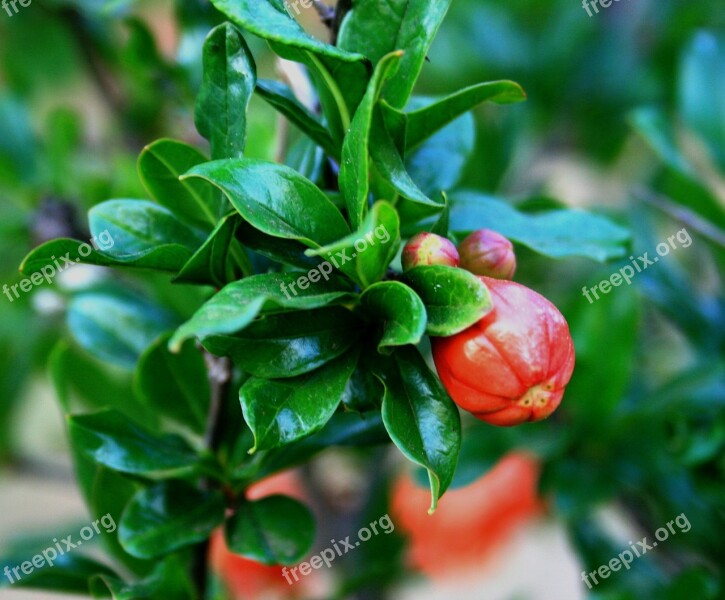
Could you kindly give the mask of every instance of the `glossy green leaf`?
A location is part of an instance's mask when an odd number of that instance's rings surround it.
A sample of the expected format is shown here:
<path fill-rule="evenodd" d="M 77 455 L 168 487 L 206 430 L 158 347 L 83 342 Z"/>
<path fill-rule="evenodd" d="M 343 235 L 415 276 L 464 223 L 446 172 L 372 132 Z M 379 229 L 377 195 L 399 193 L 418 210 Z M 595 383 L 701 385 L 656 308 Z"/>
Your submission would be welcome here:
<path fill-rule="evenodd" d="M 205 339 L 204 346 L 211 352 L 219 356 L 228 356 L 245 372 L 257 377 L 269 379 L 294 377 L 312 371 L 341 355 L 357 341 L 361 323 L 348 310 L 340 307 L 330 307 L 314 310 L 268 315 L 253 322 L 240 333 L 233 336 L 213 336 Z"/>
<path fill-rule="evenodd" d="M 102 291 L 82 293 L 73 298 L 69 306 L 67 318 L 70 331 L 80 345 L 94 355 L 109 362 L 131 369 L 146 348 L 163 333 L 173 328 L 177 323 L 174 317 L 164 310 L 149 302 L 132 296 Z"/>
<path fill-rule="evenodd" d="M 370 131 L 373 124 L 374 110 L 386 82 L 399 68 L 402 56 L 398 51 L 384 57 L 378 64 L 362 101 L 356 112 L 345 138 L 343 146 L 339 180 L 341 189 L 347 206 L 349 219 L 353 228 L 358 229 L 363 219 L 368 200 L 370 166 L 369 161 Z"/>
<path fill-rule="evenodd" d="M 267 40 L 275 53 L 285 59 L 305 64 L 315 83 L 328 122 L 337 139 L 341 140 L 343 133 L 349 124 L 349 113 L 354 111 L 362 96 L 368 76 L 369 63 L 362 54 L 351 53 L 321 41 L 307 33 L 292 16 L 291 12 L 301 13 L 301 7 L 293 2 L 286 4 L 284 0 L 213 0 L 214 6 L 236 24 L 255 35 Z"/>
<path fill-rule="evenodd" d="M 210 230 L 221 216 L 224 209 L 223 203 L 215 190 L 201 182 L 195 181 L 183 181 L 178 178 L 193 167 L 208 161 L 198 150 L 182 142 L 169 139 L 161 139 L 145 147 L 138 158 L 138 168 L 139 176 L 151 197 L 187 223 Z"/>
<path fill-rule="evenodd" d="M 256 85 L 256 66 L 250 50 L 240 32 L 230 23 L 224 23 L 211 30 L 204 44 L 203 55 L 203 83 L 198 95 L 195 113 L 195 123 L 199 133 L 210 142 L 212 159 L 241 158 L 245 150 L 247 127 L 247 109 Z"/>
<path fill-rule="evenodd" d="M 135 374 L 134 385 L 137 397 L 151 410 L 188 427 L 197 434 L 203 434 L 206 428 L 210 401 L 210 390 L 205 362 L 199 349 L 190 341 L 183 345 L 179 353 L 173 354 L 168 351 L 168 336 L 163 336 L 152 344 L 140 358 Z"/>
<path fill-rule="evenodd" d="M 427 139 L 464 114 L 484 102 L 492 102 L 498 104 L 505 104 L 519 102 L 526 99 L 526 95 L 520 85 L 511 81 L 495 81 L 470 86 L 444 98 L 430 102 L 409 112 L 404 112 L 391 106 L 385 102 L 380 103 L 387 124 L 396 140 L 404 140 L 404 148 L 408 151 L 414 149 Z"/>
<path fill-rule="evenodd" d="M 280 238 L 298 240 L 312 247 L 328 243 L 347 234 L 349 230 L 340 212 L 321 190 L 290 167 L 264 161 L 247 159 L 213 161 L 197 166 L 184 176 L 184 181 L 196 178 L 204 179 L 221 189 L 241 216 L 262 232 Z"/>
<path fill-rule="evenodd" d="M 306 134 L 330 156 L 339 159 L 340 150 L 333 141 L 331 134 L 327 129 L 294 95 L 291 89 L 280 82 L 272 80 L 258 80 L 256 89 L 260 96 Z"/>
<path fill-rule="evenodd" d="M 142 428 L 117 411 L 110 410 L 89 414 L 68 417 L 69 434 L 73 447 L 89 460 L 118 472 L 150 476 L 190 470 L 199 464 L 199 460 L 195 452 L 184 439 L 176 435 L 165 434 L 159 435 Z"/>
<path fill-rule="evenodd" d="M 233 258 L 234 253 L 231 249 L 232 244 L 236 244 L 234 236 L 240 221 L 239 215 L 235 212 L 222 218 L 203 244 L 187 261 L 174 278 L 173 282 L 184 283 L 209 284 L 222 287 L 227 283 L 236 279 Z M 242 252 L 241 248 L 237 248 L 237 252 Z"/>
<path fill-rule="evenodd" d="M 395 349 L 392 360 L 378 374 L 386 387 L 382 410 L 384 424 L 394 443 L 408 459 L 428 470 L 432 499 L 430 513 L 435 510 L 438 502 L 452 481 L 461 447 L 461 424 L 458 409 L 448 396 L 437 376 L 430 370 L 416 348 L 407 347 Z"/>
<path fill-rule="evenodd" d="M 418 186 L 409 173 L 403 160 L 397 148 L 384 123 L 380 110 L 376 108 L 374 112 L 373 121 L 370 133 L 370 148 L 372 160 L 379 172 L 400 196 L 413 202 L 424 205 L 442 207 L 442 203 L 430 199 Z M 428 172 L 436 172 L 440 169 L 445 169 L 446 165 L 431 160 L 427 165 Z M 430 169 L 431 165 L 435 165 L 435 169 Z"/>
<path fill-rule="evenodd" d="M 245 420 L 254 434 L 254 446 L 249 453 L 275 448 L 295 441 L 319 431 L 331 418 L 339 404 L 347 383 L 357 362 L 359 352 L 352 350 L 341 357 L 310 373 L 291 379 L 270 380 L 251 378 L 240 389 L 240 399 Z"/>
<path fill-rule="evenodd" d="M 330 263 L 338 267 L 362 287 L 366 287 L 378 281 L 386 274 L 390 264 L 397 252 L 401 243 L 399 218 L 396 210 L 389 202 L 379 201 L 374 204 L 357 231 L 321 248 L 307 251 L 306 255 L 324 257 Z"/>
<path fill-rule="evenodd" d="M 320 281 L 303 289 L 298 286 L 299 273 L 277 273 L 252 276 L 228 285 L 201 307 L 194 316 L 177 330 L 170 342 L 171 351 L 178 351 L 183 341 L 192 337 L 205 338 L 212 335 L 232 334 L 242 330 L 254 320 L 260 312 L 274 311 L 282 308 L 293 309 L 310 309 L 323 307 L 330 303 L 347 297 L 350 293 L 341 289 L 337 283 L 332 281 Z"/>
<path fill-rule="evenodd" d="M 474 192 L 461 191 L 451 195 L 451 229 L 462 237 L 479 228 L 491 228 L 514 241 L 552 258 L 585 257 L 602 262 L 627 255 L 627 243 L 630 238 L 629 232 L 605 217 L 583 211 L 566 209 L 524 214 L 504 201 Z"/>
<path fill-rule="evenodd" d="M 226 524 L 226 535 L 227 543 L 231 551 L 244 557 L 268 565 L 293 565 L 300 561 L 311 549 L 315 535 L 315 523 L 314 518 L 308 508 L 298 501 L 285 496 L 275 495 L 256 501 L 242 503 L 235 514 Z"/>
<path fill-rule="evenodd" d="M 445 266 L 424 266 L 414 268 L 405 273 L 403 279 L 422 299 L 427 311 L 427 334 L 435 336 L 450 336 L 466 329 L 475 323 L 492 310 L 493 306 L 488 289 L 479 278 L 464 270 Z"/>
<path fill-rule="evenodd" d="M 207 539 L 216 528 L 224 522 L 225 510 L 225 500 L 220 491 L 203 491 L 183 481 L 169 480 L 141 490 L 135 495 L 127 506 L 121 518 L 118 528 L 120 543 L 131 555 L 144 559 L 153 559 Z"/>
<path fill-rule="evenodd" d="M 254 473 L 254 478 L 262 478 L 283 470 L 303 464 L 319 453 L 329 448 L 338 446 L 345 447 L 364 447 L 388 444 L 390 439 L 383 425 L 379 409 L 361 414 L 346 412 L 338 412 L 331 418 L 322 430 L 317 433 L 282 447 L 263 453 L 261 468 Z M 374 380 L 382 387 L 379 380 Z M 237 474 L 243 477 L 243 472 Z"/>
<path fill-rule="evenodd" d="M 277 262 L 306 270 L 312 269 L 320 264 L 321 260 L 309 257 L 305 254 L 308 247 L 297 240 L 289 240 L 271 236 L 260 231 L 245 221 L 241 221 L 237 233 L 237 239 L 247 248 L 262 256 Z"/>
<path fill-rule="evenodd" d="M 31 251 L 24 259 L 20 267 L 22 273 L 29 276 L 35 273 L 47 273 L 48 277 L 45 282 L 52 283 L 54 274 L 58 272 L 57 266 L 65 267 L 66 262 L 62 257 L 68 258 L 72 264 L 85 264 L 118 268 L 129 268 L 155 270 L 173 273 L 177 273 L 191 257 L 191 251 L 186 247 L 177 243 L 162 244 L 149 247 L 146 251 L 119 257 L 111 256 L 102 251 L 91 248 L 90 253 L 86 242 L 65 238 L 59 238 L 46 242 Z"/>
<path fill-rule="evenodd" d="M 112 240 L 104 246 L 103 253 L 121 261 L 129 261 L 158 251 L 159 246 L 167 249 L 167 254 L 173 248 L 179 256 L 184 248 L 187 252 L 186 257 L 191 256 L 204 241 L 204 235 L 198 230 L 188 227 L 175 218 L 170 211 L 152 202 L 139 200 L 109 200 L 93 207 L 88 213 L 90 232 L 98 240 L 99 247 L 102 240 Z"/>
<path fill-rule="evenodd" d="M 361 297 L 361 305 L 372 317 L 382 323 L 382 336 L 378 345 L 378 350 L 390 347 L 419 343 L 425 331 L 427 320 L 425 306 L 419 296 L 409 287 L 399 282 L 391 281 L 385 281 L 373 285 L 364 291 Z"/>
<path fill-rule="evenodd" d="M 382 96 L 393 106 L 403 108 L 410 96 L 434 38 L 451 4 L 451 0 L 358 0 L 346 17 L 340 32 L 339 45 L 343 49 L 364 54 L 377 64 L 392 51 L 404 51 L 399 72 L 393 76 Z"/>

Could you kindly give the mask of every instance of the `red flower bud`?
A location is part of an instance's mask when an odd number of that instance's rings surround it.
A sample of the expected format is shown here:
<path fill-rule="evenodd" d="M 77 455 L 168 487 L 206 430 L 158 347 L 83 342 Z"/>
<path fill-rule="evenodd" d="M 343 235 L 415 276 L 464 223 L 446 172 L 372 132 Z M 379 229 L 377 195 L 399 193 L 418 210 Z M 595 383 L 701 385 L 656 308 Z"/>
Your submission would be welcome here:
<path fill-rule="evenodd" d="M 458 248 L 461 260 L 461 268 L 477 275 L 486 276 L 501 279 L 512 279 L 517 265 L 512 243 L 508 239 L 496 232 L 488 229 L 481 229 L 473 233 L 463 240 Z"/>
<path fill-rule="evenodd" d="M 480 419 L 494 425 L 507 426 L 545 419 L 558 407 L 573 371 L 575 358 L 573 344 L 565 318 L 550 301 L 527 287 L 513 282 L 481 277 L 490 290 L 494 307 L 492 311 L 467 330 L 450 337 L 433 339 L 433 356 L 441 380 L 456 404 Z"/>
<path fill-rule="evenodd" d="M 402 255 L 402 263 L 404 272 L 414 267 L 421 266 L 440 265 L 458 267 L 459 263 L 459 255 L 455 246 L 452 242 L 445 238 L 435 234 L 423 232 L 418 234 L 411 238 L 404 248 Z"/>

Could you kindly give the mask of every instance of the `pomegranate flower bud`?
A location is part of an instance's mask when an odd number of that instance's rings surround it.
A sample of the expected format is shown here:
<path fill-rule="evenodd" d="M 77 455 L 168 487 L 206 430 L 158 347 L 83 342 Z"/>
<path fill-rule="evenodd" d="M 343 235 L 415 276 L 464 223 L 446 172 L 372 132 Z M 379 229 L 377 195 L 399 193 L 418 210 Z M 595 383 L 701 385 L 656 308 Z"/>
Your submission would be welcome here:
<path fill-rule="evenodd" d="M 435 234 L 423 232 L 418 234 L 411 238 L 405 246 L 402 255 L 402 263 L 404 271 L 420 266 L 441 265 L 445 266 L 458 267 L 459 263 L 459 254 L 454 244 L 447 239 Z"/>
<path fill-rule="evenodd" d="M 546 418 L 558 407 L 573 371 L 575 358 L 573 342 L 565 319 L 552 303 L 531 289 L 513 282 L 481 277 L 489 289 L 493 300 L 493 310 L 470 328 L 450 337 L 433 339 L 433 356 L 441 381 L 456 404 L 476 417 L 493 425 L 510 426 Z"/>
<path fill-rule="evenodd" d="M 517 265 L 512 243 L 508 239 L 496 232 L 488 229 L 481 229 L 473 233 L 463 240 L 459 246 L 459 250 L 462 268 L 476 275 L 492 277 L 498 279 L 512 279 Z"/>

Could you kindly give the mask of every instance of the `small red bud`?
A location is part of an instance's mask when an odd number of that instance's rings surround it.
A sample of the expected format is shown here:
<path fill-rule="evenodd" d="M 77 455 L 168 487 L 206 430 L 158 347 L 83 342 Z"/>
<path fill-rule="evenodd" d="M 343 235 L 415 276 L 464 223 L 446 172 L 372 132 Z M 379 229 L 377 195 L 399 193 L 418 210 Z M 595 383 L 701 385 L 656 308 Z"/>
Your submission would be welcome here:
<path fill-rule="evenodd" d="M 496 232 L 488 229 L 481 229 L 473 233 L 463 240 L 458 249 L 460 253 L 461 267 L 476 275 L 509 280 L 513 278 L 517 265 L 513 245 L 508 239 Z"/>
<path fill-rule="evenodd" d="M 405 246 L 402 255 L 402 263 L 404 271 L 420 266 L 441 265 L 454 267 L 458 267 L 459 263 L 459 254 L 454 244 L 447 239 L 435 234 L 425 232 L 414 235 Z"/>

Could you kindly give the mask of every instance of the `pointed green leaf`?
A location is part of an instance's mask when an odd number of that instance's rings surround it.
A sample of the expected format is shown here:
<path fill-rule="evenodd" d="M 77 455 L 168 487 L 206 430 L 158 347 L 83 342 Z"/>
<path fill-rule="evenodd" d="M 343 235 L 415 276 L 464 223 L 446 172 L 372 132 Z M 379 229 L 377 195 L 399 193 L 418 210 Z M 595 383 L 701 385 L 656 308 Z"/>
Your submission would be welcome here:
<path fill-rule="evenodd" d="M 451 0 L 357 0 L 345 19 L 339 35 L 339 46 L 343 49 L 364 54 L 375 64 L 383 60 L 384 56 L 394 51 L 404 51 L 400 70 L 392 77 L 389 85 L 382 95 L 391 105 L 402 108 L 408 100 L 422 68 L 429 49 L 451 3 Z"/>
<path fill-rule="evenodd" d="M 361 305 L 372 317 L 379 320 L 382 324 L 382 336 L 378 346 L 379 351 L 385 348 L 419 343 L 425 331 L 427 318 L 424 304 L 418 295 L 409 287 L 399 282 L 391 281 L 385 281 L 373 285 L 366 289 L 361 298 Z"/>
<path fill-rule="evenodd" d="M 198 465 L 199 459 L 194 451 L 182 437 L 168 434 L 160 435 L 142 428 L 117 411 L 109 410 L 91 414 L 68 417 L 69 434 L 73 447 L 89 460 L 118 472 L 149 476 L 162 475 L 174 472 L 187 471 Z"/>
<path fill-rule="evenodd" d="M 340 307 L 327 307 L 321 309 L 269 315 L 257 320 L 235 336 L 213 336 L 205 339 L 204 346 L 215 355 L 229 357 L 245 372 L 260 378 L 284 378 L 295 377 L 314 370 L 343 354 L 358 340 L 361 323 L 350 311 Z"/>
<path fill-rule="evenodd" d="M 214 226 L 223 213 L 223 203 L 217 192 L 212 188 L 198 181 L 181 181 L 179 178 L 193 167 L 203 163 L 207 160 L 198 150 L 184 143 L 169 139 L 161 139 L 145 147 L 138 158 L 138 167 L 139 177 L 153 199 L 189 224 L 209 230 Z"/>
<path fill-rule="evenodd" d="M 377 103 L 385 83 L 399 68 L 402 56 L 401 52 L 394 52 L 384 57 L 378 64 L 362 101 L 354 116 L 353 120 L 344 140 L 340 170 L 340 188 L 345 199 L 351 225 L 357 230 L 364 216 L 368 200 L 369 184 L 369 160 L 370 132 L 372 125 L 374 108 Z"/>
<path fill-rule="evenodd" d="M 275 495 L 263 498 L 257 501 L 245 502 L 240 506 L 235 514 L 226 524 L 226 535 L 227 543 L 231 551 L 253 561 L 268 565 L 292 565 L 298 563 L 311 549 L 315 535 L 315 521 L 310 511 L 301 502 L 285 496 Z"/>
<path fill-rule="evenodd" d="M 468 272 L 458 268 L 443 266 L 423 266 L 414 268 L 405 273 L 403 279 L 421 298 L 427 310 L 427 334 L 437 336 L 450 336 L 466 329 L 475 323 L 492 310 L 493 306 L 488 289 L 479 278 Z"/>
<path fill-rule="evenodd" d="M 282 308 L 295 309 L 310 309 L 322 307 L 351 295 L 333 281 L 320 281 L 303 289 L 298 286 L 299 273 L 258 274 L 229 284 L 202 306 L 192 318 L 178 329 L 169 343 L 172 351 L 178 351 L 184 340 L 193 337 L 203 339 L 212 335 L 232 334 L 242 330 L 254 320 L 260 312 L 278 310 Z"/>
<path fill-rule="evenodd" d="M 195 114 L 195 123 L 200 134 L 210 142 L 212 159 L 242 158 L 246 144 L 247 110 L 256 85 L 256 67 L 251 53 L 241 33 L 230 23 L 223 23 L 210 32 L 204 44 L 203 55 L 203 82 L 198 96 Z"/>
<path fill-rule="evenodd" d="M 202 491 L 181 480 L 169 480 L 140 490 L 131 500 L 124 511 L 118 527 L 118 533 L 121 544 L 131 555 L 144 559 L 154 559 L 174 551 L 207 539 L 215 529 L 224 522 L 225 510 L 225 500 L 220 491 Z"/>
<path fill-rule="evenodd" d="M 311 182 L 289 167 L 259 160 L 236 159 L 210 162 L 197 166 L 184 176 L 184 181 L 196 178 L 204 179 L 221 189 L 241 216 L 262 232 L 276 237 L 301 241 L 309 246 L 314 247 L 330 242 L 347 234 L 349 230 L 340 212 L 321 190 Z"/>
<path fill-rule="evenodd" d="M 359 351 L 353 350 L 343 356 L 312 372 L 295 378 L 271 380 L 251 378 L 240 389 L 240 399 L 245 420 L 254 434 L 255 443 L 250 453 L 279 447 L 310 435 L 322 429 L 336 411 L 348 381 L 357 363 Z"/>
<path fill-rule="evenodd" d="M 452 481 L 461 447 L 461 425 L 459 411 L 445 391 L 437 376 L 432 373 L 417 350 L 411 346 L 394 350 L 393 358 L 378 373 L 385 386 L 382 414 L 385 426 L 393 441 L 408 459 L 428 470 L 432 499 L 430 513 L 436 509 L 438 501 Z"/>

